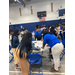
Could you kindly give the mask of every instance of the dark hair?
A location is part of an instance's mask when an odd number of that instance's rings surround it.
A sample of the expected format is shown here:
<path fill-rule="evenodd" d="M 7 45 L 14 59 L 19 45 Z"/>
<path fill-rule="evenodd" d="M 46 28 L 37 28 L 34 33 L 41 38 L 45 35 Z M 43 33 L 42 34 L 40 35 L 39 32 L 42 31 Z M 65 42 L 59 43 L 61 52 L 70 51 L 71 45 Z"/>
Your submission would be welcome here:
<path fill-rule="evenodd" d="M 48 31 L 49 30 L 45 29 L 41 32 L 43 33 L 43 37 L 47 34 L 54 34 L 52 32 L 48 32 Z"/>
<path fill-rule="evenodd" d="M 62 24 L 62 22 L 58 23 L 61 24 Z"/>
<path fill-rule="evenodd" d="M 48 27 L 49 28 L 51 25 L 48 26 Z"/>
<path fill-rule="evenodd" d="M 55 27 L 56 26 L 52 26 L 50 30 L 50 32 L 54 32 L 53 31 Z"/>
<path fill-rule="evenodd" d="M 28 55 L 28 51 L 30 51 L 32 47 L 31 44 L 32 39 L 32 35 L 31 32 L 27 32 L 25 36 L 22 38 L 20 51 L 19 56 L 21 59 L 23 56 L 21 53 L 21 52 L 24 48 L 25 47 L 26 47 L 27 53 Z"/>
<path fill-rule="evenodd" d="M 14 31 L 13 37 L 14 36 L 18 36 L 18 32 L 21 30 L 17 29 Z"/>
<path fill-rule="evenodd" d="M 55 25 L 58 25 L 58 23 L 55 23 Z"/>
<path fill-rule="evenodd" d="M 11 27 L 9 30 L 9 34 L 14 31 L 13 30 Z"/>
<path fill-rule="evenodd" d="M 36 25 L 36 28 L 40 27 L 38 26 L 40 25 Z"/>
<path fill-rule="evenodd" d="M 63 26 L 65 26 L 65 23 L 62 23 Z"/>
<path fill-rule="evenodd" d="M 58 27 L 59 26 L 57 22 L 55 25 L 55 27 Z"/>

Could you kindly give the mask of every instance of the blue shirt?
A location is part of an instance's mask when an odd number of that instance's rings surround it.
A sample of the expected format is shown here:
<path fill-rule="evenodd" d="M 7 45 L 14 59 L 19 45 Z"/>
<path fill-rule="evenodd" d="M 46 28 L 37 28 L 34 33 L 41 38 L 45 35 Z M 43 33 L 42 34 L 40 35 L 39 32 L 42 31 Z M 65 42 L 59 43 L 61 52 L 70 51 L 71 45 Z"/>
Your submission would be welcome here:
<path fill-rule="evenodd" d="M 40 30 L 40 32 L 35 31 L 35 34 L 36 36 L 41 35 L 42 30 Z"/>
<path fill-rule="evenodd" d="M 62 26 L 60 26 L 60 30 L 62 30 Z"/>
<path fill-rule="evenodd" d="M 52 48 L 55 44 L 60 43 L 60 40 L 53 34 L 46 34 L 44 37 L 43 43 L 46 43 Z"/>
<path fill-rule="evenodd" d="M 65 31 L 65 29 L 62 30 Z"/>
<path fill-rule="evenodd" d="M 62 43 L 65 47 L 65 39 L 64 40 L 63 38 Z"/>

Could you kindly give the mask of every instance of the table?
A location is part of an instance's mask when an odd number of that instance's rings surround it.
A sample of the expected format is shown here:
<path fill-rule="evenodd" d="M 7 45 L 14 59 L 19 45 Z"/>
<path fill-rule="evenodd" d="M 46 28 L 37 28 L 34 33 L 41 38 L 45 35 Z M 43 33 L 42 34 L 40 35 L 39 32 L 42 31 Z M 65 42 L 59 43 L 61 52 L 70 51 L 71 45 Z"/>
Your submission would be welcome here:
<path fill-rule="evenodd" d="M 43 43 L 43 41 L 33 41 L 31 42 L 35 44 L 35 48 L 36 47 L 38 46 L 40 49 L 42 47 Z M 36 53 L 41 52 L 49 50 L 49 48 L 51 47 L 47 46 L 47 43 L 44 48 L 44 49 L 39 50 L 39 51 L 34 50 L 31 52 Z"/>

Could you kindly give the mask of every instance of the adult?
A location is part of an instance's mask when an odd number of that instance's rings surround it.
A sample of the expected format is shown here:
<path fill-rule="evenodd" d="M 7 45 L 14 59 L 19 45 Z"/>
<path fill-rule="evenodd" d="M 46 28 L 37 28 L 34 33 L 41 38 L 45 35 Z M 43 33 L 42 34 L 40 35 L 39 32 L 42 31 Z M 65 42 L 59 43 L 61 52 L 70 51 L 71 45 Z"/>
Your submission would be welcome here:
<path fill-rule="evenodd" d="M 16 29 L 14 32 L 14 34 L 12 36 L 11 44 L 14 57 L 15 67 L 16 69 L 21 67 L 18 66 L 18 59 L 16 55 L 16 52 L 15 51 L 18 45 L 19 45 L 19 41 L 18 36 L 20 34 L 20 30 Z"/>
<path fill-rule="evenodd" d="M 62 33 L 63 39 L 61 40 L 65 39 L 65 23 L 62 23 Z"/>
<path fill-rule="evenodd" d="M 41 28 L 42 26 L 41 31 L 44 31 L 42 30 L 47 28 L 43 25 L 42 24 Z"/>
<path fill-rule="evenodd" d="M 55 26 L 52 26 L 50 30 L 51 34 L 52 32 L 56 37 L 58 33 L 59 32 L 55 30 Z"/>
<path fill-rule="evenodd" d="M 60 31 L 59 35 L 61 36 L 61 40 L 63 40 L 62 29 L 62 23 L 59 23 L 59 27 L 58 27 Z"/>
<path fill-rule="evenodd" d="M 16 50 L 17 58 L 18 56 L 19 62 L 21 67 L 22 75 L 29 75 L 30 71 L 29 67 L 29 63 L 27 59 L 27 57 L 32 51 L 32 49 L 36 50 L 40 50 L 37 48 L 36 49 L 32 43 L 32 35 L 29 31 L 28 33 L 27 31 L 26 36 L 23 37 L 21 42 L 18 46 Z"/>
<path fill-rule="evenodd" d="M 41 35 L 42 31 L 40 26 L 38 30 L 37 28 L 35 31 L 35 40 L 38 39 L 36 40 L 41 40 L 42 36 Z"/>
<path fill-rule="evenodd" d="M 39 25 L 36 25 L 35 29 L 38 29 Z"/>
<path fill-rule="evenodd" d="M 59 23 L 59 28 L 58 26 L 59 30 L 62 30 L 62 23 Z"/>
<path fill-rule="evenodd" d="M 47 30 L 50 32 L 51 26 L 52 25 L 49 25 Z"/>
<path fill-rule="evenodd" d="M 42 48 L 44 48 L 46 44 L 47 43 L 50 47 L 52 52 L 54 63 L 54 67 L 50 68 L 54 71 L 58 71 L 58 69 L 60 66 L 60 55 L 63 49 L 63 45 L 60 41 L 53 33 L 48 33 L 50 32 L 46 31 L 44 33 L 43 46 Z"/>
<path fill-rule="evenodd" d="M 28 31 L 24 26 L 22 29 L 22 33 L 21 31 L 22 39 Z"/>
<path fill-rule="evenodd" d="M 13 29 L 11 27 L 9 30 L 9 44 L 11 47 L 11 42 L 13 33 Z"/>

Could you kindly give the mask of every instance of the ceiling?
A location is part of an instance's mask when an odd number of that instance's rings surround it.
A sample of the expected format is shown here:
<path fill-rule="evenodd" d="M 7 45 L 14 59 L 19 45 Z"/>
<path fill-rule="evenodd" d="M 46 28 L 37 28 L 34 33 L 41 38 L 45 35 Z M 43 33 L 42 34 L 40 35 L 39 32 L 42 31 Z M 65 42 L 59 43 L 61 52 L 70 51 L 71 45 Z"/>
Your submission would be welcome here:
<path fill-rule="evenodd" d="M 9 5 L 14 4 L 12 3 L 16 4 L 20 2 L 17 1 L 15 0 L 9 0 Z M 32 0 L 18 0 L 23 4 L 26 4 L 24 3 Z"/>

